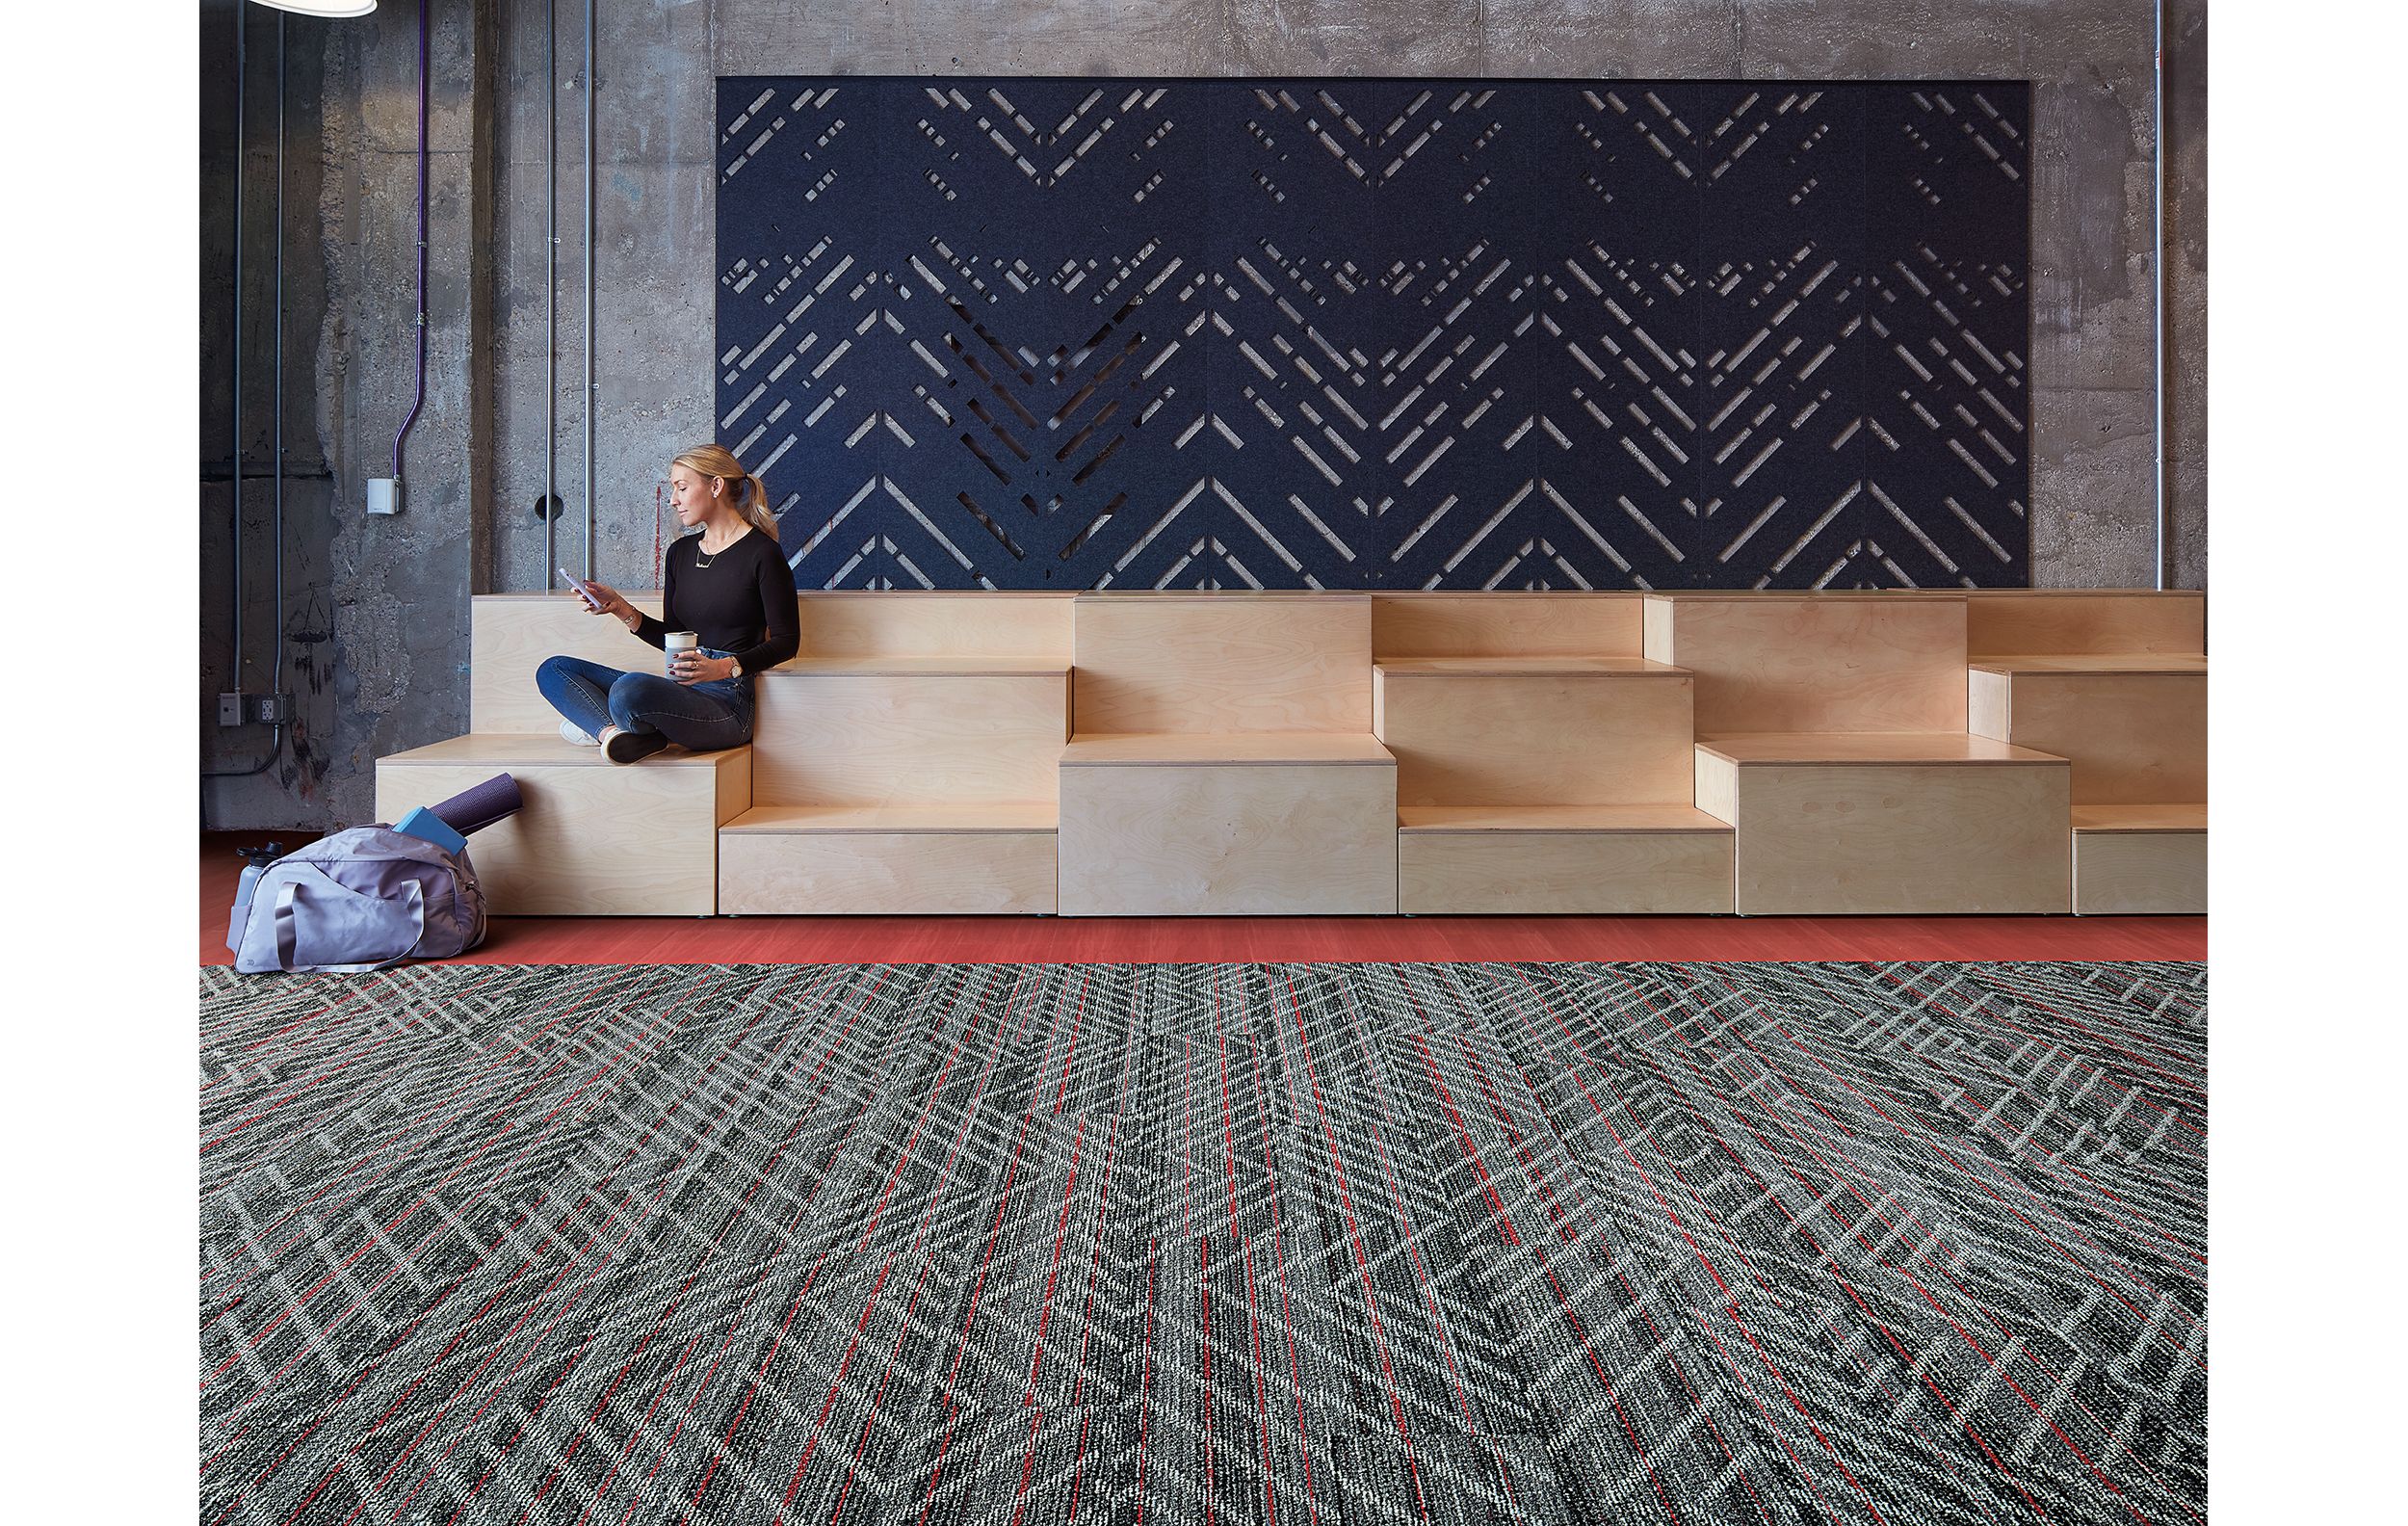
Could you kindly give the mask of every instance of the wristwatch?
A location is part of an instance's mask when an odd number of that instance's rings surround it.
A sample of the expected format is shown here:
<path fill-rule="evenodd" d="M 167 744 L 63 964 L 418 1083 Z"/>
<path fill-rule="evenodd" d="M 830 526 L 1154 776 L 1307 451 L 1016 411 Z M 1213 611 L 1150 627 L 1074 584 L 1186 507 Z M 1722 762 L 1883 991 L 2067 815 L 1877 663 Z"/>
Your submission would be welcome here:
<path fill-rule="evenodd" d="M 734 678 L 740 678 L 745 675 L 740 660 L 731 657 L 731 671 L 729 677 Z"/>

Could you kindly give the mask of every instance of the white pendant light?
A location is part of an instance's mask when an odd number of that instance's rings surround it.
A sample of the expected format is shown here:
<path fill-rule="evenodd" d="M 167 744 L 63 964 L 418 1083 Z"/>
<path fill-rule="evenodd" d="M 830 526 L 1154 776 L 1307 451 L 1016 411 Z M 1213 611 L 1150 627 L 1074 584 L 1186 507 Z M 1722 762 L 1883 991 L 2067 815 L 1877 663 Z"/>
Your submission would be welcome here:
<path fill-rule="evenodd" d="M 298 13 L 326 17 L 354 17 L 368 14 L 377 9 L 377 0 L 256 0 L 256 2 L 275 9 Z"/>

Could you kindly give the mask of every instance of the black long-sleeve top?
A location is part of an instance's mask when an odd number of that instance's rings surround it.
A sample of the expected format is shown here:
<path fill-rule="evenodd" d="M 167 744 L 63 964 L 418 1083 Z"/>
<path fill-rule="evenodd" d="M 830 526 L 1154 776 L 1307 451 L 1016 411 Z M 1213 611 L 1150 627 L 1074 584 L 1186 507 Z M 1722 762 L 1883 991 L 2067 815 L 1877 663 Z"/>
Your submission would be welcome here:
<path fill-rule="evenodd" d="M 633 633 L 655 647 L 663 647 L 668 630 L 693 630 L 703 646 L 734 654 L 748 677 L 796 656 L 800 642 L 798 598 L 791 571 L 773 538 L 750 529 L 716 555 L 702 558 L 698 535 L 688 535 L 671 543 L 665 558 L 663 619 L 645 614 Z"/>

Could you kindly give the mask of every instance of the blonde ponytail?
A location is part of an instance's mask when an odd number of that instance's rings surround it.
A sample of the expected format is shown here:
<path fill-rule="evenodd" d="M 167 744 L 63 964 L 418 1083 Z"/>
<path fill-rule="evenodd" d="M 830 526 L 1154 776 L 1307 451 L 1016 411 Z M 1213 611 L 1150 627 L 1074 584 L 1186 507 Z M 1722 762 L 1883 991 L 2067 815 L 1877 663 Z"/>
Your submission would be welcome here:
<path fill-rule="evenodd" d="M 737 508 L 748 524 L 775 542 L 778 533 L 777 522 L 770 506 L 768 490 L 759 477 L 747 471 L 728 449 L 715 442 L 689 449 L 674 458 L 673 464 L 686 466 L 699 475 L 725 480 Z"/>
<path fill-rule="evenodd" d="M 754 528 L 774 542 L 778 537 L 778 523 L 771 508 L 766 487 L 757 475 L 746 473 L 741 480 L 740 508 Z"/>

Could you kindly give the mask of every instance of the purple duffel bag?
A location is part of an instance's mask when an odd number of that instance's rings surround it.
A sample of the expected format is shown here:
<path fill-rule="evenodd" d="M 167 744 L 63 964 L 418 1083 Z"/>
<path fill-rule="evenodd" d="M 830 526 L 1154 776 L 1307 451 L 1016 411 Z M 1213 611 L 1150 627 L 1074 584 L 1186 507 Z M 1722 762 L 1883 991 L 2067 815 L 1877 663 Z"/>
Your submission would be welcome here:
<path fill-rule="evenodd" d="M 486 906 L 467 854 L 378 825 L 341 830 L 274 861 L 256 878 L 242 921 L 235 968 L 246 973 L 287 971 L 355 972 L 386 967 L 411 958 L 445 958 L 474 949 L 486 935 Z"/>

